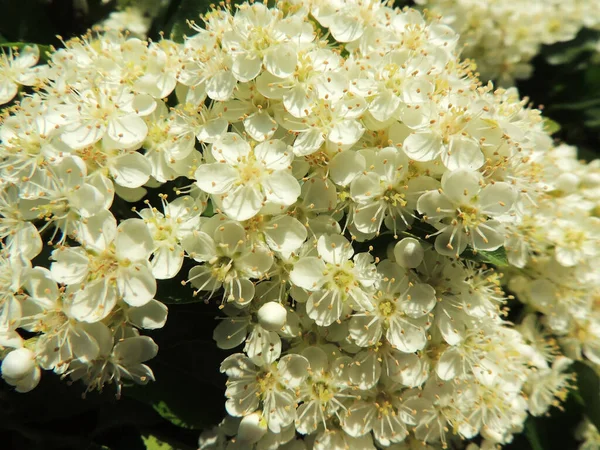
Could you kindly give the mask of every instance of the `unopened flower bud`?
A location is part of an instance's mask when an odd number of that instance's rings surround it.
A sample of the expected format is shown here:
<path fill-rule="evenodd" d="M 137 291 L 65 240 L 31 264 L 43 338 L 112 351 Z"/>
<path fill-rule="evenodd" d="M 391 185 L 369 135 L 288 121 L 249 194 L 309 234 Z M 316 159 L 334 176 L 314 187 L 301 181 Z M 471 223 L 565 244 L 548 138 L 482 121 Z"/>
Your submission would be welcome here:
<path fill-rule="evenodd" d="M 287 313 L 286 309 L 279 302 L 268 302 L 261 307 L 258 312 L 258 319 L 259 323 L 265 330 L 272 331 L 280 330 L 286 323 Z"/>
<path fill-rule="evenodd" d="M 9 353 L 2 362 L 1 369 L 3 378 L 17 381 L 24 378 L 34 370 L 35 365 L 33 352 L 25 348 L 19 348 Z"/>
<path fill-rule="evenodd" d="M 419 241 L 413 238 L 404 238 L 395 245 L 394 250 L 394 254 L 397 264 L 406 269 L 415 268 L 423 261 L 424 251 Z"/>

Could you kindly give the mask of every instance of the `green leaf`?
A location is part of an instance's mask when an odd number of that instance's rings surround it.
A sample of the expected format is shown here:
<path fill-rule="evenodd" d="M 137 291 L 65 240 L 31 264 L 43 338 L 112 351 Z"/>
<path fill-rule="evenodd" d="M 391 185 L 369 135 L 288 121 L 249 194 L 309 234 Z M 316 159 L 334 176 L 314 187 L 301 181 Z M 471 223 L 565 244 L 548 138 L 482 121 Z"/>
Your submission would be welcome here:
<path fill-rule="evenodd" d="M 477 252 L 474 256 L 474 260 L 476 261 L 493 265 L 497 267 L 501 267 L 509 265 L 506 252 L 503 246 L 497 249 L 492 251 L 481 251 Z"/>
<path fill-rule="evenodd" d="M 200 15 L 209 11 L 209 5 L 214 2 L 205 0 L 179 0 L 177 8 L 168 20 L 168 23 L 165 30 L 167 36 L 171 36 L 172 39 L 179 42 L 183 41 L 185 35 L 194 33 L 190 28 L 187 21 L 197 21 Z"/>
<path fill-rule="evenodd" d="M 540 431 L 534 418 L 530 416 L 525 423 L 525 434 L 530 445 L 532 450 L 544 450 L 540 436 Z"/>
<path fill-rule="evenodd" d="M 148 435 L 146 436 L 142 436 L 142 439 L 147 450 L 175 450 L 175 448 L 169 444 L 159 439 L 153 435 Z"/>
<path fill-rule="evenodd" d="M 167 324 L 164 328 L 150 333 L 160 350 L 157 356 L 150 363 L 156 380 L 143 386 L 135 385 L 123 389 L 123 395 L 140 401 L 150 406 L 167 421 L 180 428 L 197 430 L 212 426 L 221 421 L 224 414 L 224 398 L 225 378 L 219 371 L 220 363 L 228 354 L 217 348 L 212 337 L 213 331 L 218 322 L 214 319 L 219 310 L 216 305 L 193 304 L 177 305 L 169 305 L 169 316 Z"/>
<path fill-rule="evenodd" d="M 552 135 L 560 131 L 561 127 L 557 122 L 547 117 L 545 117 L 543 121 L 544 131 L 550 135 Z"/>
<path fill-rule="evenodd" d="M 11 49 L 18 48 L 16 49 L 20 50 L 25 47 L 30 46 L 36 46 L 39 48 L 40 58 L 40 62 L 47 62 L 48 60 L 49 53 L 52 53 L 52 47 L 48 45 L 44 45 L 40 44 L 24 42 L 0 42 L 0 48 Z"/>
<path fill-rule="evenodd" d="M 580 361 L 576 361 L 573 365 L 573 367 L 577 376 L 577 387 L 580 395 L 580 399 L 583 403 L 585 416 L 595 425 L 597 429 L 600 429 L 600 380 L 597 373 L 588 365 Z"/>
<path fill-rule="evenodd" d="M 194 426 L 183 421 L 169 406 L 165 401 L 160 401 L 152 405 L 152 406 L 157 413 L 162 417 L 177 426 L 183 428 L 194 428 Z"/>

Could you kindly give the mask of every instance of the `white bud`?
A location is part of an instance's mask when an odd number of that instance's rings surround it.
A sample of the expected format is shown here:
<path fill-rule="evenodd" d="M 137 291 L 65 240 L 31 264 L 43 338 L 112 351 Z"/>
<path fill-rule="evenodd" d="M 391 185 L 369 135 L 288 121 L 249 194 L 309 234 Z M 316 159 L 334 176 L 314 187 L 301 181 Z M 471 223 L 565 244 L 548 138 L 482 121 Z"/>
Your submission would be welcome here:
<path fill-rule="evenodd" d="M 397 264 L 406 269 L 415 268 L 422 262 L 424 255 L 424 250 L 419 241 L 413 238 L 404 238 L 395 245 L 394 250 L 394 254 Z"/>
<path fill-rule="evenodd" d="M 17 381 L 24 378 L 35 369 L 34 354 L 29 349 L 23 348 L 19 348 L 9 353 L 2 362 L 1 369 L 3 378 Z"/>
<path fill-rule="evenodd" d="M 258 320 L 260 325 L 267 331 L 279 331 L 286 323 L 287 315 L 287 311 L 284 306 L 277 302 L 267 302 L 258 310 Z"/>
<path fill-rule="evenodd" d="M 572 173 L 564 173 L 559 175 L 555 181 L 556 189 L 565 193 L 571 193 L 576 191 L 580 182 L 580 178 L 576 174 Z"/>
<path fill-rule="evenodd" d="M 238 429 L 237 438 L 238 442 L 242 442 L 246 444 L 252 444 L 260 440 L 267 432 L 267 426 L 260 413 L 255 412 L 244 417 L 241 421 Z"/>

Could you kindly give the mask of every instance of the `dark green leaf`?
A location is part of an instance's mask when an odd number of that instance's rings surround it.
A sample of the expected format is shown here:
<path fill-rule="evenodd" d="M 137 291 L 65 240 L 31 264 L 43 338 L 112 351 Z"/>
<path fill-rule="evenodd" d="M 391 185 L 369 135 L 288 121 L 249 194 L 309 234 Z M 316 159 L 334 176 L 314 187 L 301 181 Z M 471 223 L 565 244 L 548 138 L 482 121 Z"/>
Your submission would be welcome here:
<path fill-rule="evenodd" d="M 199 16 L 207 12 L 212 1 L 204 0 L 178 0 L 178 4 L 177 8 L 170 18 L 165 30 L 166 35 L 171 37 L 174 41 L 182 42 L 185 35 L 193 34 L 194 32 L 190 28 L 187 21 L 198 21 Z"/>
<path fill-rule="evenodd" d="M 600 430 L 600 380 L 597 373 L 589 366 L 583 362 L 578 361 L 573 364 L 573 367 L 577 376 L 577 387 L 584 406 L 584 412 L 590 421 Z"/>
<path fill-rule="evenodd" d="M 224 394 L 225 378 L 219 371 L 220 363 L 228 354 L 217 348 L 212 338 L 212 334 L 217 323 L 214 317 L 219 313 L 216 305 L 192 304 L 169 305 L 169 317 L 166 325 L 163 329 L 152 332 L 151 336 L 159 347 L 159 354 L 149 363 L 153 370 L 156 381 L 143 386 L 132 386 L 124 389 L 122 394 L 136 399 L 151 406 L 163 417 L 171 423 L 182 428 L 202 429 L 218 423 L 224 415 Z"/>
<path fill-rule="evenodd" d="M 532 450 L 545 450 L 544 446 L 542 445 L 542 441 L 540 437 L 540 431 L 534 418 L 530 416 L 525 423 L 525 434 L 530 445 Z M 543 433 L 543 429 L 541 432 Z"/>

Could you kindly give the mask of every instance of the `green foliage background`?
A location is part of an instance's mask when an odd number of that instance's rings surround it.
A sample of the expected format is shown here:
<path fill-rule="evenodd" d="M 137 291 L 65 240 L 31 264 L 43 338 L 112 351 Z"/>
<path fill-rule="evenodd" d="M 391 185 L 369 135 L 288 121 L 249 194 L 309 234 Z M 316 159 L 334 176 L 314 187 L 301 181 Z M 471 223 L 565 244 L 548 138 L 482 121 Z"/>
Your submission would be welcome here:
<path fill-rule="evenodd" d="M 148 333 L 160 347 L 159 356 L 150 362 L 156 376 L 156 382 L 143 386 L 124 387 L 122 399 L 117 400 L 111 385 L 103 393 L 89 392 L 83 400 L 84 390 L 80 384 L 69 385 L 50 373 L 43 374 L 41 385 L 28 395 L 19 394 L 0 381 L 0 448 L 20 450 L 55 450 L 62 449 L 85 450 L 196 450 L 199 431 L 219 422 L 224 414 L 224 378 L 218 371 L 218 365 L 228 355 L 217 348 L 212 339 L 218 309 L 214 302 L 206 304 L 199 298 L 192 297 L 190 288 L 182 286 L 179 279 L 159 283 L 157 298 L 170 306 L 168 322 L 164 329 Z M 583 30 L 574 41 L 546 47 L 534 62 L 535 72 L 531 79 L 517 84 L 522 96 L 528 96 L 534 106 L 544 105 L 549 127 L 557 139 L 579 147 L 582 159 L 592 159 L 600 153 L 600 54 L 595 52 L 594 44 L 600 40 L 600 33 Z M 61 46 L 60 34 L 64 39 L 81 34 L 115 9 L 115 1 L 103 5 L 100 0 L 88 0 L 87 11 L 79 7 L 81 0 L 0 0 L 0 47 L 27 42 L 39 44 L 44 49 Z M 579 391 L 572 391 L 562 409 L 553 408 L 548 417 L 528 419 L 524 432 L 506 450 L 569 450 L 578 448 L 574 438 L 574 429 L 585 414 L 600 428 L 600 382 L 593 370 L 580 362 L 572 366 L 577 375 Z M 162 7 L 152 25 L 150 37 L 158 40 L 160 31 L 180 42 L 188 29 L 186 19 L 196 19 L 212 3 L 207 0 L 171 0 Z M 503 264 L 504 254 L 496 253 L 476 256 L 498 267 Z M 130 206 L 117 201 L 113 207 L 122 218 L 131 215 Z M 413 229 L 418 236 L 425 237 L 428 229 Z M 151 202 L 157 192 L 149 191 Z"/>

